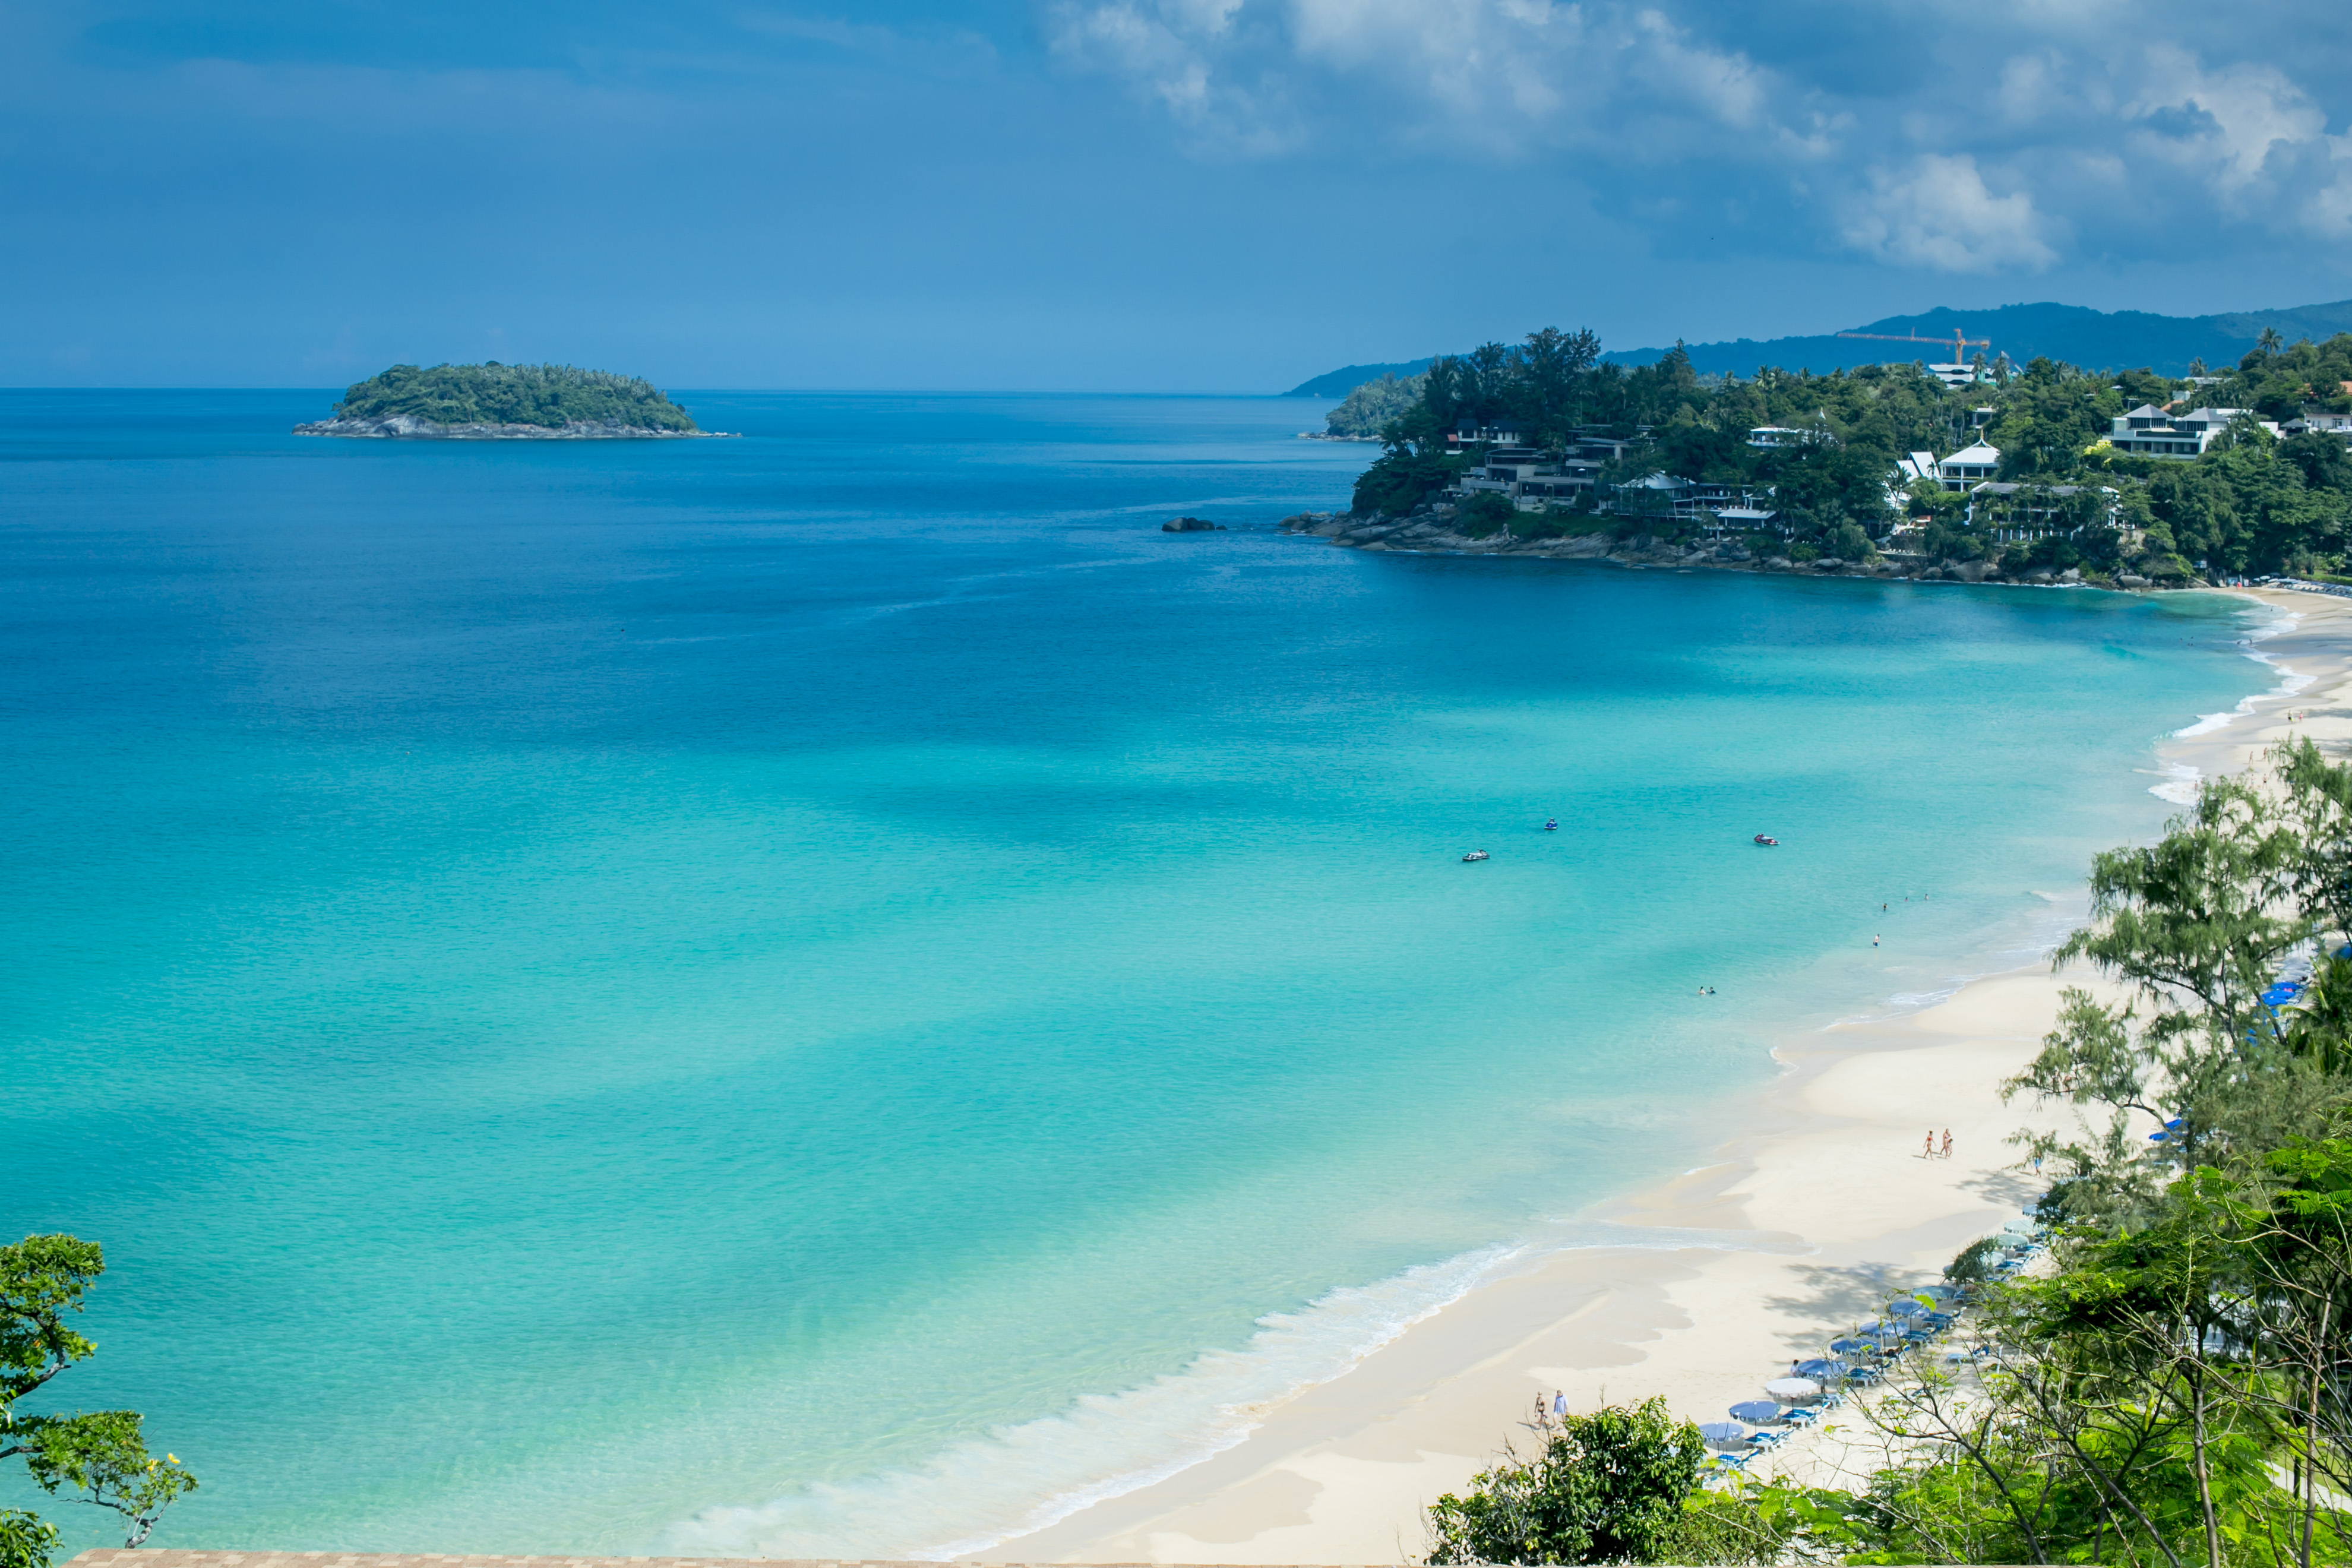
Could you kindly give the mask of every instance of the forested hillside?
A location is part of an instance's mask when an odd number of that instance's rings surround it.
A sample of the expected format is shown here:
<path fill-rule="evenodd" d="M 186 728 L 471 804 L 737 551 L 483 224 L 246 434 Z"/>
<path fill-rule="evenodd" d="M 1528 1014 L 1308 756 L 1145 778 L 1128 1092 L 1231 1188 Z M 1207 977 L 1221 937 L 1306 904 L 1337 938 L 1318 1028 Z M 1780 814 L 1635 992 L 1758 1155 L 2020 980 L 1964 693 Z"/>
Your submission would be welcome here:
<path fill-rule="evenodd" d="M 569 423 L 612 422 L 647 429 L 690 432 L 698 428 L 693 419 L 651 384 L 641 379 L 563 365 L 505 365 L 493 362 L 480 365 L 396 366 L 350 387 L 334 411 L 340 418 L 383 418 L 403 415 L 444 425 L 511 424 L 559 428 Z"/>
<path fill-rule="evenodd" d="M 2032 565 L 2135 567 L 2156 578 L 2273 572 L 2331 574 L 2342 570 L 2352 509 L 2352 462 L 2341 435 L 2314 431 L 2276 438 L 2254 423 L 2352 409 L 2352 333 L 2287 345 L 2273 333 L 2205 386 L 2144 370 L 2096 374 L 2045 358 L 1954 390 L 1915 365 L 1873 365 L 1826 375 L 1766 371 L 1746 379 L 1701 377 L 1679 348 L 1654 364 L 1628 368 L 1602 361 L 1597 337 L 1545 329 L 1514 348 L 1496 343 L 1433 363 L 1420 398 L 1383 431 L 1387 449 L 1356 484 L 1355 511 L 1399 516 L 1433 499 L 1477 458 L 1447 454 L 1448 435 L 1466 423 L 1507 421 L 1538 447 L 1568 447 L 1581 430 L 1643 438 L 1602 479 L 1619 482 L 1655 471 L 1696 481 L 1771 488 L 1784 542 L 1802 554 L 1851 527 L 1877 543 L 1907 519 L 1918 526 L 1917 546 L 1933 561 L 2007 561 L 2013 549 L 1965 516 L 1969 499 L 1930 483 L 1901 486 L 1896 459 L 1918 450 L 1941 458 L 1981 437 L 2000 450 L 2000 479 L 2082 489 L 2051 502 L 2080 511 L 2073 536 L 2034 542 Z M 2113 417 L 2140 404 L 2244 408 L 2252 412 L 2194 462 L 2122 454 L 2106 445 Z M 1514 533 L 1566 533 L 1631 525 L 1662 535 L 1681 525 L 1658 518 L 1578 518 L 1592 498 L 1511 520 Z M 1799 433 L 1778 446 L 1751 445 L 1750 430 L 1775 426 Z"/>

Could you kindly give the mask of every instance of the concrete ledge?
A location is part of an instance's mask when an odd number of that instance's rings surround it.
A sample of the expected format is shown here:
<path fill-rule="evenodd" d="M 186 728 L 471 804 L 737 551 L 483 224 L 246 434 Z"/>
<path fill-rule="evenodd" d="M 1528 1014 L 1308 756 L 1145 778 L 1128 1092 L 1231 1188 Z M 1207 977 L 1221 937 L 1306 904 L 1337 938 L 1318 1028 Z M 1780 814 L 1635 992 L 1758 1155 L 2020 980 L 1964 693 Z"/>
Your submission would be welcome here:
<path fill-rule="evenodd" d="M 205 1551 L 161 1549 L 93 1549 L 72 1559 L 66 1568 L 941 1568 L 937 1563 L 905 1563 L 884 1560 L 804 1560 L 674 1557 L 501 1556 L 497 1555 Z M 1092 1568 L 1203 1568 L 1207 1565 L 1138 1564 L 1088 1565 Z M 1296 1568 L 1391 1568 L 1384 1565 L 1299 1565 Z M 1044 1565 L 991 1563 L 988 1568 L 1040 1568 Z"/>

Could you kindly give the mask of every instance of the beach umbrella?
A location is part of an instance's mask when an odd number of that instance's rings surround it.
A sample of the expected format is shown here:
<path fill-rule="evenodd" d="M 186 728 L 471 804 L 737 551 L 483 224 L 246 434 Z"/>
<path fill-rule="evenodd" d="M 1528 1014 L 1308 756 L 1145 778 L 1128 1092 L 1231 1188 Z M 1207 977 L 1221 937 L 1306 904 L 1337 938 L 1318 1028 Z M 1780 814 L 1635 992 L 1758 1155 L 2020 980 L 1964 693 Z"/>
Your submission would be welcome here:
<path fill-rule="evenodd" d="M 2262 992 L 2261 998 L 2264 1005 L 2274 1008 L 2293 1000 L 2304 987 L 2298 982 L 2280 982 Z"/>
<path fill-rule="evenodd" d="M 1924 1312 L 1927 1310 L 1916 1300 L 1906 1299 L 1891 1302 L 1886 1310 L 1891 1316 L 1907 1319 Z"/>
<path fill-rule="evenodd" d="M 1772 1380 L 1764 1384 L 1766 1392 L 1783 1403 L 1797 1404 L 1818 1398 L 1822 1393 L 1821 1385 L 1812 1380 L 1802 1378 L 1785 1377 Z"/>
<path fill-rule="evenodd" d="M 1851 1369 L 1846 1363 L 1820 1358 L 1801 1361 L 1795 1369 L 1794 1376 L 1821 1379 L 1844 1376 Z"/>
<path fill-rule="evenodd" d="M 1776 1402 L 1766 1400 L 1746 1401 L 1729 1407 L 1728 1414 L 1738 1421 L 1759 1424 L 1777 1419 L 1780 1415 L 1780 1406 Z"/>
<path fill-rule="evenodd" d="M 1699 1426 L 1700 1435 L 1710 1446 L 1719 1448 L 1726 1448 L 1744 1444 L 1748 1441 L 1748 1434 L 1744 1427 L 1735 1423 L 1719 1422 L 1704 1424 Z"/>
<path fill-rule="evenodd" d="M 1828 1348 L 1842 1354 L 1875 1349 L 1874 1342 L 1863 1338 L 1849 1336 L 1832 1341 Z"/>
<path fill-rule="evenodd" d="M 2022 1220 L 2011 1220 L 2004 1223 L 2002 1229 L 2006 1233 L 2016 1235 L 2031 1235 L 2038 1228 L 2034 1224 Z"/>

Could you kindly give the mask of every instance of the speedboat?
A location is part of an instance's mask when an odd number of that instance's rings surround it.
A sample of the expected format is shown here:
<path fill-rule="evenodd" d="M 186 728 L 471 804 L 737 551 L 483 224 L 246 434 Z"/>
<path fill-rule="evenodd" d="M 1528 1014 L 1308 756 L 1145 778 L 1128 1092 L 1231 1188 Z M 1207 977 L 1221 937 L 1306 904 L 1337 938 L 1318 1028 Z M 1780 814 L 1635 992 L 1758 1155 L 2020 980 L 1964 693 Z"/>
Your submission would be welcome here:
<path fill-rule="evenodd" d="M 1548 820 L 1543 829 L 1548 832 L 1559 831 L 1559 825 L 1556 818 Z"/>
<path fill-rule="evenodd" d="M 1754 836 L 1753 842 L 1757 845 L 1762 847 L 1778 847 L 1780 841 L 1775 837 L 1759 833 Z"/>
<path fill-rule="evenodd" d="M 1465 854 L 1462 858 L 1465 863 L 1484 861 L 1489 858 L 1489 853 L 1484 850 L 1474 850 Z"/>

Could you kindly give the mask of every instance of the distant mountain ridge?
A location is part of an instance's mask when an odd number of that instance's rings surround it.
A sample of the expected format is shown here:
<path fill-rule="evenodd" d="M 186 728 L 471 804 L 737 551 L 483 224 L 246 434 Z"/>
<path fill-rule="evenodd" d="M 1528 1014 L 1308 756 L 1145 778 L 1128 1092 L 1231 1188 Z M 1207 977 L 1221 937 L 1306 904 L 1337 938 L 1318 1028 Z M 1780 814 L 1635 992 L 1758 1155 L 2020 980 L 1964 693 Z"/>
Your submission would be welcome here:
<path fill-rule="evenodd" d="M 1384 374 L 1394 374 L 1401 379 L 1420 374 L 1428 369 L 1435 355 L 1411 362 L 1351 365 L 1307 380 L 1283 395 L 1343 398 L 1358 386 L 1378 380 Z"/>
<path fill-rule="evenodd" d="M 1990 338 L 1990 354 L 2007 353 L 2013 363 L 2045 357 L 2095 368 L 2149 368 L 2163 374 L 2186 374 L 2190 361 L 2202 358 L 2209 365 L 2234 364 L 2267 326 L 2290 342 L 2305 336 L 2318 341 L 2352 329 L 2352 299 L 2337 302 L 2184 318 L 2132 310 L 2110 312 L 2052 302 L 2014 304 L 1979 311 L 1944 308 L 1864 323 L 1849 331 L 1899 336 Z M 1761 366 L 1821 373 L 1864 364 L 1947 358 L 1935 345 L 1841 338 L 1832 334 L 1685 344 L 1694 368 L 1703 374 L 1751 374 Z M 1402 364 L 1351 366 L 1304 383 L 1288 395 L 1339 397 L 1387 372 L 1407 376 L 1428 368 L 1428 359 Z M 1670 351 L 1655 347 L 1605 353 L 1603 360 L 1631 366 L 1653 363 Z"/>

